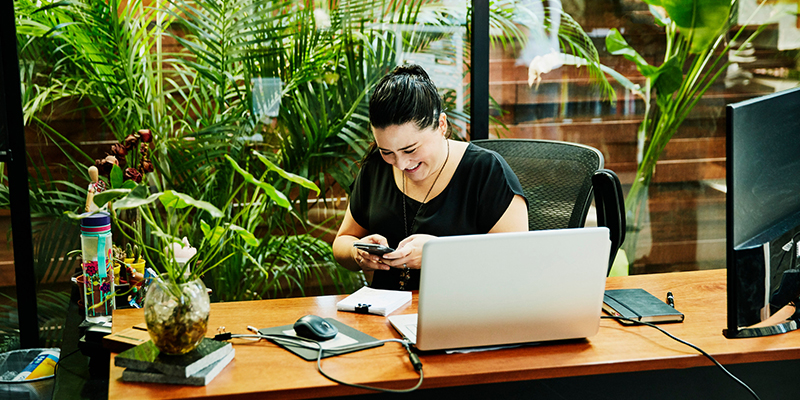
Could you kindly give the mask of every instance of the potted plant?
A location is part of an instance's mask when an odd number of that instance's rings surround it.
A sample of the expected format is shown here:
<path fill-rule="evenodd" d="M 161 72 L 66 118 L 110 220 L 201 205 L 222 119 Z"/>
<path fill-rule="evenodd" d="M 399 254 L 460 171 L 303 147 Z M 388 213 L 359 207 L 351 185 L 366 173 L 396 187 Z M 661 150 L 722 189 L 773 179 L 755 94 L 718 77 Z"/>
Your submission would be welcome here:
<path fill-rule="evenodd" d="M 242 248 L 229 245 L 239 240 L 252 246 L 258 246 L 260 241 L 253 233 L 237 224 L 236 215 L 227 215 L 212 204 L 172 190 L 151 193 L 146 185 L 140 184 L 131 189 L 123 188 L 107 190 L 94 197 L 97 204 L 109 203 L 109 210 L 138 209 L 144 225 L 149 232 L 153 241 L 147 241 L 143 232 L 134 229 L 125 221 L 118 218 L 113 219 L 123 233 L 132 232 L 134 236 L 128 238 L 142 249 L 148 264 L 159 270 L 146 290 L 144 306 L 145 318 L 151 338 L 158 349 L 166 354 L 182 354 L 193 350 L 206 334 L 210 301 L 206 287 L 201 278 L 204 274 L 223 264 Z M 265 195 L 260 201 L 272 201 L 284 208 L 290 209 L 291 205 L 287 197 L 268 183 L 258 179 L 242 168 L 232 158 L 226 157 L 242 179 L 239 188 L 252 184 L 262 190 Z M 283 178 L 318 192 L 316 185 L 306 179 L 289 174 L 271 163 L 270 170 L 276 172 Z M 183 233 L 191 230 L 191 225 L 199 225 L 202 233 L 193 247 Z M 227 211 L 236 200 L 239 190 L 233 190 L 224 207 Z"/>
<path fill-rule="evenodd" d="M 645 0 L 656 23 L 665 29 L 666 42 L 664 60 L 660 66 L 650 65 L 645 58 L 629 45 L 618 30 L 612 28 L 606 38 L 606 47 L 611 54 L 622 56 L 636 65 L 637 69 L 645 79 L 644 88 L 625 79 L 617 79 L 620 83 L 643 99 L 645 106 L 645 117 L 638 129 L 637 168 L 636 175 L 625 201 L 628 236 L 624 246 L 631 262 L 635 261 L 636 237 L 643 219 L 649 185 L 654 174 L 657 161 L 668 143 L 703 95 L 727 69 L 730 63 L 728 59 L 729 51 L 736 55 L 764 29 L 763 24 L 744 40 L 740 39 L 748 24 L 742 24 L 730 40 L 725 40 L 736 21 L 733 5 L 738 4 L 735 0 L 719 0 L 699 2 L 691 0 L 664 1 L 660 0 Z M 655 107 L 650 101 L 655 98 Z"/>
<path fill-rule="evenodd" d="M 185 263 L 176 259 L 176 247 L 172 245 L 179 242 L 181 250 L 185 242 L 179 236 L 184 224 L 191 218 L 208 219 L 218 219 L 224 216 L 218 208 L 206 202 L 196 200 L 182 193 L 171 191 L 151 193 L 143 183 L 131 189 L 111 189 L 96 196 L 96 203 L 111 201 L 110 208 L 117 210 L 136 209 L 156 241 L 148 243 L 141 232 L 135 229 L 126 221 L 113 216 L 113 221 L 123 233 L 132 232 L 134 236 L 127 238 L 145 250 L 145 258 L 159 270 L 148 287 L 144 305 L 145 318 L 151 338 L 158 349 L 166 354 L 184 354 L 194 349 L 206 334 L 210 301 L 204 284 L 200 278 L 205 271 L 219 264 L 207 265 L 213 254 L 226 241 L 231 239 L 224 235 L 205 237 L 198 246 L 199 251 Z M 227 224 L 226 230 L 242 235 L 253 235 Z"/>

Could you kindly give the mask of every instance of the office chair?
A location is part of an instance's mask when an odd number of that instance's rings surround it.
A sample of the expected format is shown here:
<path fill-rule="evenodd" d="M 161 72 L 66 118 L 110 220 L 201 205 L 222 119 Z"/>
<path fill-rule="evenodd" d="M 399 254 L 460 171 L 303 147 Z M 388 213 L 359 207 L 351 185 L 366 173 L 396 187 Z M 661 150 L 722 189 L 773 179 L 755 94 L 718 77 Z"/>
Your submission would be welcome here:
<path fill-rule="evenodd" d="M 614 172 L 604 168 L 604 159 L 600 151 L 592 147 L 581 144 L 557 141 L 526 139 L 485 139 L 471 141 L 476 145 L 495 151 L 503 157 L 518 177 L 528 200 L 529 230 L 576 228 L 584 226 L 594 192 L 597 191 L 596 206 L 598 213 L 598 225 L 609 227 L 612 245 L 609 264 L 609 272 L 625 234 L 625 222 L 624 205 L 620 183 Z"/>
<path fill-rule="evenodd" d="M 624 205 L 624 197 L 619 179 L 615 173 L 608 169 L 599 169 L 593 173 L 592 178 L 597 216 L 597 222 L 598 226 L 608 227 L 610 232 L 611 250 L 608 270 L 607 275 L 610 274 L 613 264 L 619 249 L 624 241 L 626 232 L 626 215 Z"/>

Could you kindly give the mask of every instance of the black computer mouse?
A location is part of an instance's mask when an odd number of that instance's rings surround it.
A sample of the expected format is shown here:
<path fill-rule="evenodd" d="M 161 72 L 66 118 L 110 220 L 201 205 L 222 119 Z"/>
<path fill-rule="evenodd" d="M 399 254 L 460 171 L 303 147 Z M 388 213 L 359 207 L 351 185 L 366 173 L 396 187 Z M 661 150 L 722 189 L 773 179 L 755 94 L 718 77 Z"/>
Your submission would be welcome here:
<path fill-rule="evenodd" d="M 298 336 L 318 341 L 325 341 L 333 338 L 338 334 L 338 329 L 333 325 L 321 317 L 314 315 L 306 315 L 296 321 L 293 327 L 295 332 Z"/>

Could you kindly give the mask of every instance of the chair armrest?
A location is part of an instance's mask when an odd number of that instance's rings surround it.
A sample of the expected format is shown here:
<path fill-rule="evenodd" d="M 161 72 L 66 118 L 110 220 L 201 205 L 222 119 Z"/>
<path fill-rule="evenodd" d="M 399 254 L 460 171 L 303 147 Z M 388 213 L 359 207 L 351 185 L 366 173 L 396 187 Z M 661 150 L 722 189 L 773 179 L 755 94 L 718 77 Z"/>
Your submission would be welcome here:
<path fill-rule="evenodd" d="M 626 223 L 624 203 L 624 197 L 619 179 L 615 173 L 608 169 L 599 169 L 592 175 L 592 182 L 595 198 L 595 204 L 597 211 L 597 225 L 609 228 L 611 244 L 611 251 L 607 275 L 610 271 L 618 251 L 624 241 L 626 232 Z"/>

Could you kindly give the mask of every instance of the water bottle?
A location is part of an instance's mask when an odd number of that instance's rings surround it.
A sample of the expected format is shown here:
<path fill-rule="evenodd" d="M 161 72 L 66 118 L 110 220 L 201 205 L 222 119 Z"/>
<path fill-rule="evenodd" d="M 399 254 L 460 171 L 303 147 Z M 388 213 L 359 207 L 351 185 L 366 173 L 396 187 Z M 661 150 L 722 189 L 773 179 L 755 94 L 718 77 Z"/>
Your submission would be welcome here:
<path fill-rule="evenodd" d="M 115 307 L 114 294 L 115 290 L 112 253 L 111 217 L 107 212 L 98 212 L 93 214 L 85 214 L 81 221 L 82 268 L 84 277 L 84 301 L 86 312 L 86 321 L 94 323 L 101 323 L 110 322 L 112 313 Z"/>

